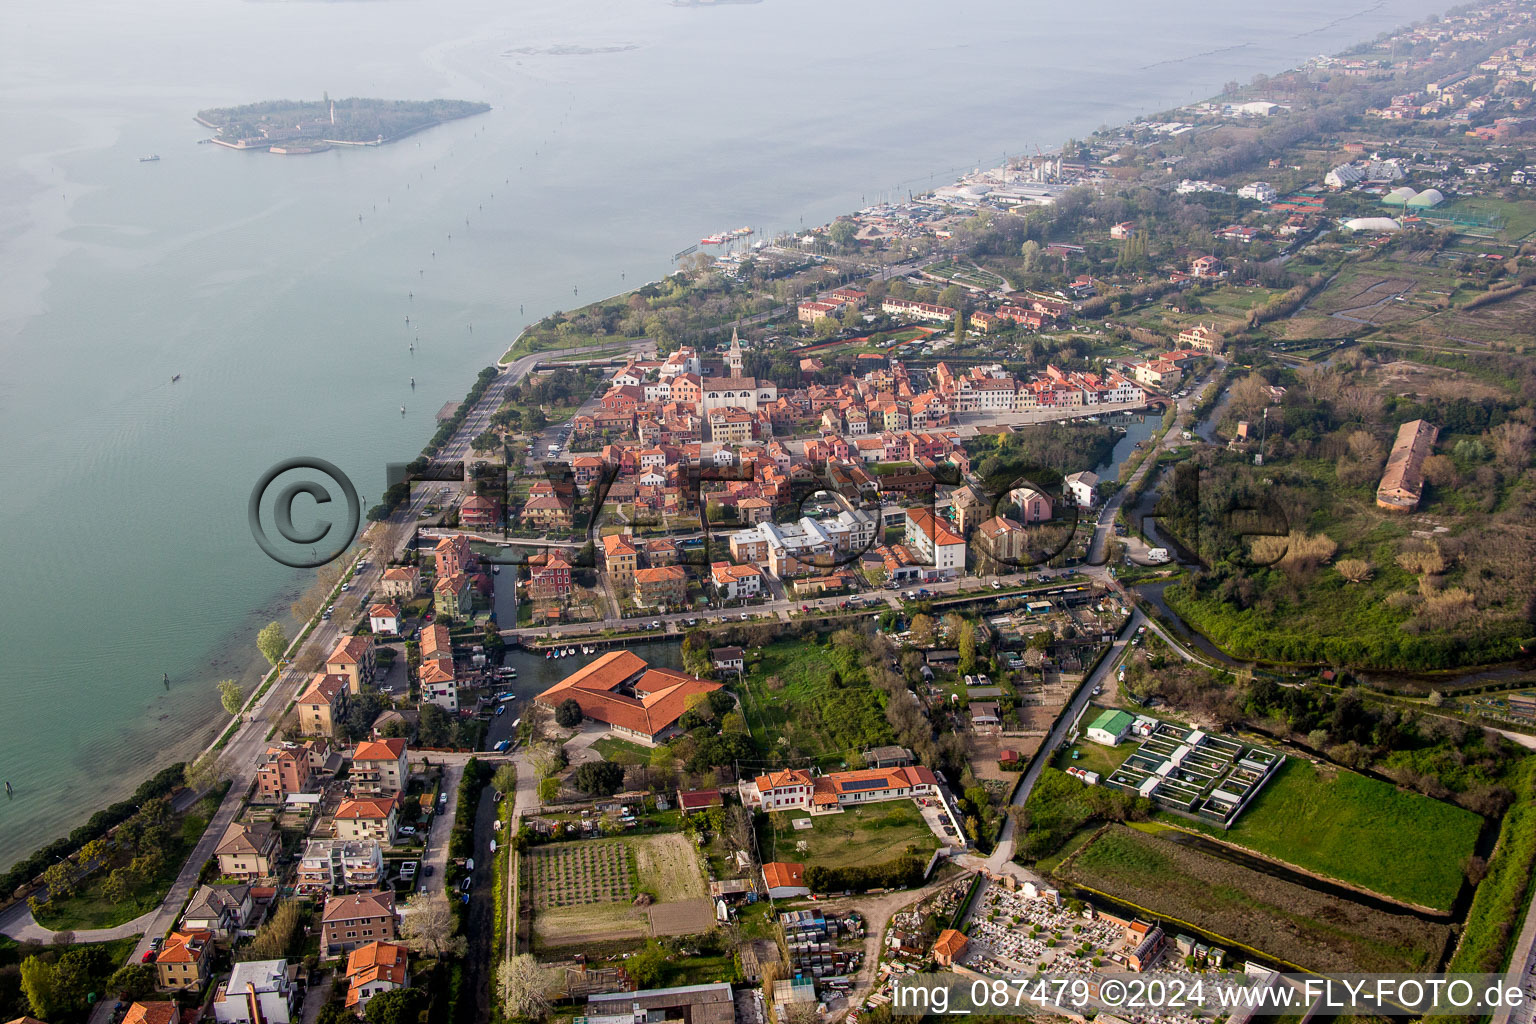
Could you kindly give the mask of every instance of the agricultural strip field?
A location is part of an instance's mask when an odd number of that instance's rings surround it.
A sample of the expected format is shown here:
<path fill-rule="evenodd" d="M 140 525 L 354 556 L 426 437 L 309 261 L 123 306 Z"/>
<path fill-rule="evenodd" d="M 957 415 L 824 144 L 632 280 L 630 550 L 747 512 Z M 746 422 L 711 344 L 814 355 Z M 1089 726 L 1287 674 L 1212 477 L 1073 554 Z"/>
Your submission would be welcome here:
<path fill-rule="evenodd" d="M 1476 813 L 1354 773 L 1316 766 L 1291 757 L 1228 830 L 1182 817 L 1168 819 L 1181 827 L 1192 828 L 1270 858 L 1404 902 L 1449 911 L 1463 882 L 1461 862 L 1472 853 L 1483 821 Z"/>
<path fill-rule="evenodd" d="M 1072 855 L 1057 870 L 1058 877 L 1127 902 L 1165 919 L 1168 930 L 1177 932 L 1180 920 L 1229 941 L 1256 949 L 1307 969 L 1335 972 L 1381 972 L 1434 969 L 1451 932 L 1447 926 L 1429 923 L 1410 914 L 1394 914 L 1338 899 L 1120 825 L 1110 825 Z"/>
<path fill-rule="evenodd" d="M 812 816 L 809 812 L 797 810 L 770 814 L 765 859 L 819 865 L 829 869 L 884 863 L 901 856 L 909 846 L 916 846 L 924 857 L 938 847 L 938 841 L 924 821 L 916 805 L 911 800 L 893 800 L 846 810 L 841 813 Z M 795 820 L 811 820 L 811 829 L 795 829 Z"/>
<path fill-rule="evenodd" d="M 648 908 L 633 903 L 642 891 L 661 904 L 703 898 L 707 893 L 696 855 L 683 835 L 671 833 L 653 836 L 559 843 L 529 848 L 522 857 L 524 880 L 533 911 L 535 940 L 543 947 L 642 938 L 649 934 Z"/>

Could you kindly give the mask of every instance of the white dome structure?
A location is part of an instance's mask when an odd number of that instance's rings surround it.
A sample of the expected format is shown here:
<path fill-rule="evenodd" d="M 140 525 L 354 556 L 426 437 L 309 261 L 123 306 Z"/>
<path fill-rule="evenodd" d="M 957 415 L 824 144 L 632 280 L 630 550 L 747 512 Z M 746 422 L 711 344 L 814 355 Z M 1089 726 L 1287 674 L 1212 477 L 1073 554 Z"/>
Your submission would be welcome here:
<path fill-rule="evenodd" d="M 1383 217 L 1364 217 L 1351 219 L 1344 222 L 1343 227 L 1351 232 L 1395 232 L 1401 230 L 1401 225 L 1394 219 Z"/>

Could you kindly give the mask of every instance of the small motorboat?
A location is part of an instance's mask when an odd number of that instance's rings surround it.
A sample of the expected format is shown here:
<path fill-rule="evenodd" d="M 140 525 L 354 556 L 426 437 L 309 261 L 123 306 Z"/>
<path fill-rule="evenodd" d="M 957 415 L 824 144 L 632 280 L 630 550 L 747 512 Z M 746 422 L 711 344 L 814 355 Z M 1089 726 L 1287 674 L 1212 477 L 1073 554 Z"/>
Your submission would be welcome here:
<path fill-rule="evenodd" d="M 555 652 L 552 650 L 546 650 L 546 660 L 553 658 L 555 656 Z"/>
<path fill-rule="evenodd" d="M 181 375 L 178 373 L 171 378 L 171 383 L 176 383 L 181 379 Z"/>

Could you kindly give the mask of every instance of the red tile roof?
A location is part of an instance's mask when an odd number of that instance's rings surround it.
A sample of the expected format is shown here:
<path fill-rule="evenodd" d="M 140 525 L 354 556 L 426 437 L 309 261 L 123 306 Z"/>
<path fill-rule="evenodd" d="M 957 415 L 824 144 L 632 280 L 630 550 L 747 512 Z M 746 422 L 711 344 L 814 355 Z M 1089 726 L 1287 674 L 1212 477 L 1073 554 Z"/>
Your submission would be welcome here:
<path fill-rule="evenodd" d="M 770 889 L 780 887 L 804 887 L 803 877 L 805 869 L 805 864 L 785 862 L 771 862 L 763 865 L 763 875 L 766 886 Z"/>
<path fill-rule="evenodd" d="M 397 761 L 407 748 L 407 741 L 403 738 L 391 738 L 389 739 L 364 741 L 359 743 L 353 755 L 353 761 Z"/>
<path fill-rule="evenodd" d="M 202 958 L 206 945 L 213 937 L 211 931 L 203 929 L 172 932 L 166 939 L 163 947 L 156 957 L 155 963 L 196 963 Z"/>
<path fill-rule="evenodd" d="M 310 685 L 298 699 L 299 704 L 332 704 L 338 694 L 345 691 L 350 684 L 346 676 L 332 674 L 316 673 Z"/>
<path fill-rule="evenodd" d="M 409 951 L 406 947 L 399 944 L 375 941 L 357 948 L 349 954 L 345 975 L 351 984 L 347 999 L 347 1005 L 354 1005 L 358 1000 L 358 994 L 361 987 L 376 981 L 385 981 L 401 987 L 406 983 Z"/>
<path fill-rule="evenodd" d="M 372 646 L 371 639 L 363 636 L 351 636 L 340 641 L 327 659 L 327 664 L 360 664 Z"/>
<path fill-rule="evenodd" d="M 586 717 L 654 737 L 673 723 L 685 712 L 688 696 L 720 689 L 720 684 L 708 682 L 670 669 L 654 668 L 630 650 L 618 650 L 604 655 L 538 695 L 537 702 L 552 707 L 568 698 L 576 699 Z M 616 691 L 627 684 L 636 696 L 627 696 Z"/>
<path fill-rule="evenodd" d="M 382 798 L 355 798 L 342 801 L 334 817 L 339 820 L 382 820 L 387 818 L 396 805 L 398 799 L 394 797 Z"/>
<path fill-rule="evenodd" d="M 177 1024 L 179 1017 L 179 1007 L 175 1002 L 167 1001 L 139 1002 L 135 1000 L 126 1012 L 122 1024 Z M 21 1017 L 9 1024 L 43 1024 L 31 1017 Z"/>

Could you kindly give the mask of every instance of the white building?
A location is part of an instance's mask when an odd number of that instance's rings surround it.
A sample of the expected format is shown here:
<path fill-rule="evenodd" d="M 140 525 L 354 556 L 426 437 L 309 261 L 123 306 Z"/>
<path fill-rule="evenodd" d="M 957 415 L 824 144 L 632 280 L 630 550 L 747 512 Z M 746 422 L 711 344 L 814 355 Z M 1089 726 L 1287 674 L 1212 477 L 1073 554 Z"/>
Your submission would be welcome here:
<path fill-rule="evenodd" d="M 965 540 L 954 533 L 945 522 L 927 509 L 907 509 L 904 541 L 907 547 L 925 563 L 930 565 L 941 575 L 957 575 L 965 572 Z"/>
<path fill-rule="evenodd" d="M 1237 193 L 1239 197 L 1257 201 L 1264 204 L 1273 203 L 1278 197 L 1278 193 L 1269 183 L 1260 181 L 1250 183 L 1239 189 Z"/>
<path fill-rule="evenodd" d="M 1082 471 L 1067 476 L 1064 481 L 1064 486 L 1067 494 L 1080 508 L 1092 508 L 1095 502 L 1095 491 L 1100 479 L 1090 471 Z"/>
<path fill-rule="evenodd" d="M 287 960 L 236 962 L 229 979 L 217 988 L 213 1004 L 216 1021 L 220 1024 L 293 1024 L 297 987 Z"/>

